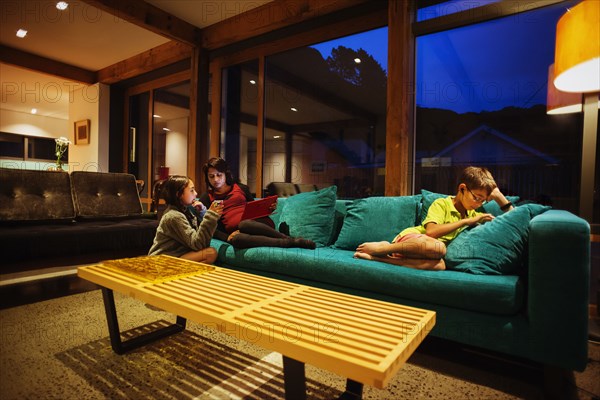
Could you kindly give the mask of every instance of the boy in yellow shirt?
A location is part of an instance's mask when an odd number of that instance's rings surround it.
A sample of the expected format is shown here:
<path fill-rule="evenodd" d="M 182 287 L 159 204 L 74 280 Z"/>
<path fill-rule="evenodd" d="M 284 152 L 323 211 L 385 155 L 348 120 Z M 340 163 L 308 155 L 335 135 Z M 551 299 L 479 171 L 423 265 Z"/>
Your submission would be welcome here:
<path fill-rule="evenodd" d="M 424 220 L 421 225 L 405 229 L 397 235 L 391 243 L 386 241 L 378 242 L 366 242 L 357 247 L 354 257 L 383 262 L 419 269 L 444 270 L 445 266 L 444 258 L 447 244 L 468 227 L 491 220 L 495 217 L 491 214 L 474 211 L 487 201 L 495 200 L 504 212 L 511 210 L 513 206 L 500 191 L 491 173 L 486 168 L 470 166 L 465 169 L 460 178 L 456 196 L 450 196 L 435 200 L 430 207 Z"/>

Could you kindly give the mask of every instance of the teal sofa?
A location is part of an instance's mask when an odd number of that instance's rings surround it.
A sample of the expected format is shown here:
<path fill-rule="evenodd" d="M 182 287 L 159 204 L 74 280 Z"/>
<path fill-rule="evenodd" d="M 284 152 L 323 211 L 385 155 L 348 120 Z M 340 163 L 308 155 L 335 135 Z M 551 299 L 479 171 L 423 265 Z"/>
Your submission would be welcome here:
<path fill-rule="evenodd" d="M 280 230 L 287 230 L 294 236 L 308 237 L 318 242 L 317 250 L 270 248 L 235 249 L 227 243 L 214 239 L 212 244 L 219 252 L 217 264 L 224 267 L 275 278 L 436 311 L 436 324 L 430 335 L 532 361 L 541 365 L 566 370 L 582 371 L 587 364 L 588 311 L 590 256 L 590 230 L 587 222 L 569 212 L 535 205 L 522 205 L 502 216 L 496 203 L 488 203 L 486 211 L 499 215 L 495 220 L 462 233 L 463 243 L 448 246 L 446 271 L 422 271 L 353 257 L 355 246 L 365 241 L 391 240 L 402 228 L 420 223 L 429 205 L 439 194 L 423 191 L 420 195 L 393 197 L 374 197 L 352 201 L 335 199 L 335 186 L 312 193 L 303 193 L 279 199 L 277 210 L 271 217 Z"/>

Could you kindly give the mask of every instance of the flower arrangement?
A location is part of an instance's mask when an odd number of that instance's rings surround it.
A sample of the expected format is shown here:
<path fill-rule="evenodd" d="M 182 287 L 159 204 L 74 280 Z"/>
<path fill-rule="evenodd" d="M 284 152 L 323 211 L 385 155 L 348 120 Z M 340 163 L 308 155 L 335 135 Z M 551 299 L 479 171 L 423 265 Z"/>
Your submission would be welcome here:
<path fill-rule="evenodd" d="M 65 137 L 60 137 L 56 139 L 55 138 L 56 145 L 55 149 L 55 154 L 57 158 L 56 163 L 56 169 L 60 171 L 64 170 L 63 169 L 62 167 L 63 163 L 61 159 L 63 155 L 68 148 L 68 145 L 72 143 L 72 142 Z"/>

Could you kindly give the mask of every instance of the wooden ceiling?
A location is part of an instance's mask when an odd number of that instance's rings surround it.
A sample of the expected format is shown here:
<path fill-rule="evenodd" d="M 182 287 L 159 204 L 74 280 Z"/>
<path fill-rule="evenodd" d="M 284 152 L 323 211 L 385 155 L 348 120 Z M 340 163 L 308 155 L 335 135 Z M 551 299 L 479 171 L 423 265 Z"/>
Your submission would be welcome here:
<path fill-rule="evenodd" d="M 60 80 L 59 85 L 68 82 L 93 84 L 98 82 L 112 84 L 191 57 L 193 47 L 213 50 L 266 33 L 365 2 L 366 0 L 256 0 L 249 1 L 229 0 L 97 0 L 69 1 L 69 7 L 63 11 L 56 10 L 56 0 L 27 0 L 23 1 L 2 1 L 0 11 L 0 77 L 3 83 L 25 87 L 41 83 L 40 74 L 46 74 Z M 0 108 L 26 112 L 28 105 L 15 96 L 3 96 Z M 25 39 L 17 38 L 15 32 L 21 28 L 29 30 Z M 50 103 L 37 107 L 43 116 L 45 106 L 52 108 L 59 105 Z"/>

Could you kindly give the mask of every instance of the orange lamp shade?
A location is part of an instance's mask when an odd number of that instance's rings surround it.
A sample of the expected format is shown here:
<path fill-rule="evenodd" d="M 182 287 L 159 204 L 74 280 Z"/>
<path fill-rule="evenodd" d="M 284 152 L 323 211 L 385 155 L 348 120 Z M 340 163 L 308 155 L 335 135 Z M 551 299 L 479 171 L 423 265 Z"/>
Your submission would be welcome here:
<path fill-rule="evenodd" d="M 555 56 L 555 87 L 565 92 L 576 92 L 583 93 L 600 91 L 600 0 L 584 0 L 560 18 L 557 25 Z"/>
<path fill-rule="evenodd" d="M 582 93 L 572 93 L 559 91 L 554 85 L 554 64 L 549 67 L 548 76 L 547 103 L 547 114 L 553 115 L 558 114 L 562 114 L 582 112 L 583 109 L 582 98 Z"/>

